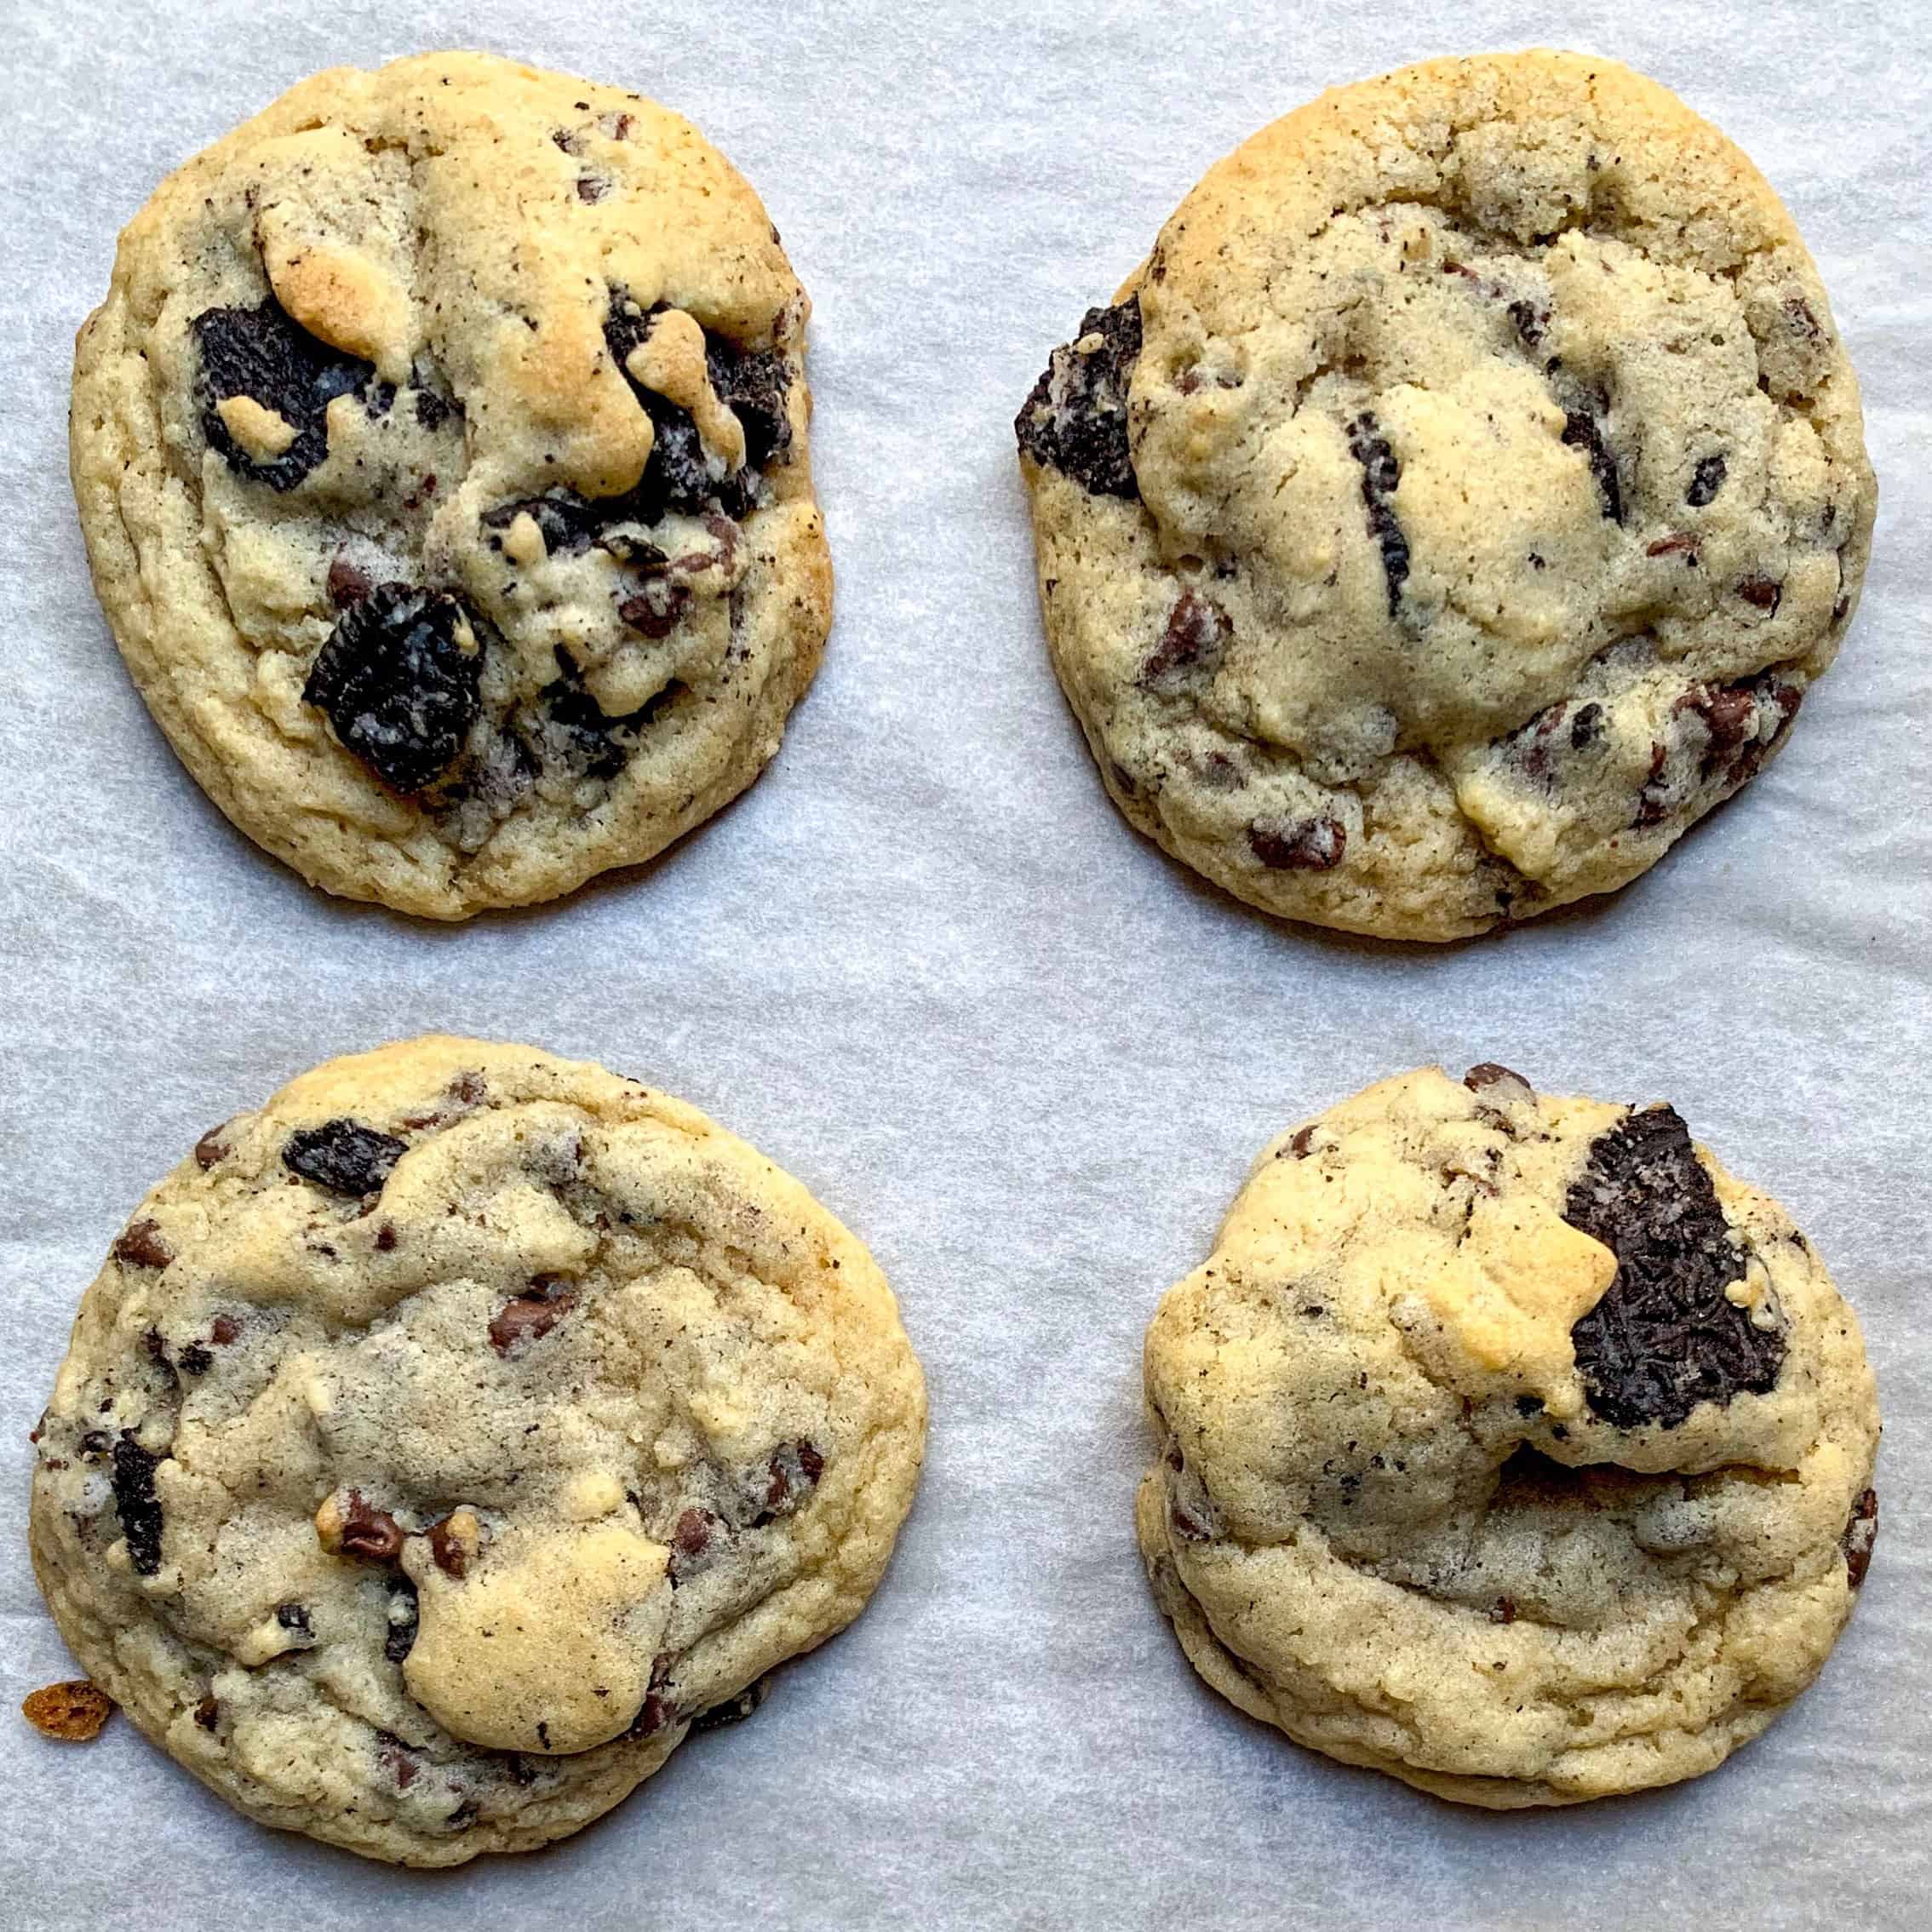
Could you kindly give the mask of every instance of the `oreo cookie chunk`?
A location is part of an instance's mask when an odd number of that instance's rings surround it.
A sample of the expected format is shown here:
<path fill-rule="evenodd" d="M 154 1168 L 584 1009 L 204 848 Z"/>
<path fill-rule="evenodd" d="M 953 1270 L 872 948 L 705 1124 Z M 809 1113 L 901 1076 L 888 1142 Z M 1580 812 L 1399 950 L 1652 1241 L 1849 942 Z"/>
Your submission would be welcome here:
<path fill-rule="evenodd" d="M 189 770 L 244 831 L 327 890 L 443 920 L 560 895 L 597 872 L 645 860 L 736 796 L 775 754 L 788 714 L 812 677 L 829 621 L 829 564 L 811 487 L 803 335 L 809 306 L 755 193 L 685 121 L 640 97 L 478 54 L 444 54 L 316 76 L 165 180 L 122 238 L 110 290 L 76 349 L 72 473 L 98 593 L 136 684 Z M 184 513 L 150 513 L 165 485 Z"/>
<path fill-rule="evenodd" d="M 633 1081 L 529 1048 L 428 1037 L 323 1065 L 214 1132 L 147 1196 L 91 1287 L 37 1441 L 30 1539 L 37 1574 L 61 1634 L 95 1682 L 146 1735 L 249 1816 L 394 1862 L 443 1866 L 565 1837 L 617 1803 L 691 1734 L 750 1714 L 769 1671 L 851 1621 L 878 1582 L 917 1482 L 926 1418 L 922 1380 L 887 1287 L 866 1251 L 795 1182 L 691 1108 Z"/>
<path fill-rule="evenodd" d="M 1301 1743 L 1459 1801 L 1494 1808 L 1568 1803 L 1697 1775 L 1763 1729 L 1816 1676 L 1866 1580 L 1876 1531 L 1877 1397 L 1855 1316 L 1784 1210 L 1698 1149 L 1677 1111 L 1540 1094 L 1508 1066 L 1484 1062 L 1457 1081 L 1432 1068 L 1385 1081 L 1288 1132 L 1264 1150 L 1206 1263 L 1167 1294 L 1146 1339 L 1146 1394 L 1159 1427 L 1136 1521 L 1155 1595 L 1195 1666 L 1232 1702 Z"/>
<path fill-rule="evenodd" d="M 1259 133 L 1184 200 L 1140 268 L 1051 356 L 1015 422 L 1034 525 L 1047 648 L 1115 802 L 1132 825 L 1239 897 L 1287 918 L 1392 937 L 1447 941 L 1621 886 L 1764 768 L 1845 634 L 1866 563 L 1876 498 L 1855 379 L 1814 267 L 1786 212 L 1746 158 L 1660 87 L 1611 61 L 1545 52 L 1433 61 L 1333 92 Z"/>

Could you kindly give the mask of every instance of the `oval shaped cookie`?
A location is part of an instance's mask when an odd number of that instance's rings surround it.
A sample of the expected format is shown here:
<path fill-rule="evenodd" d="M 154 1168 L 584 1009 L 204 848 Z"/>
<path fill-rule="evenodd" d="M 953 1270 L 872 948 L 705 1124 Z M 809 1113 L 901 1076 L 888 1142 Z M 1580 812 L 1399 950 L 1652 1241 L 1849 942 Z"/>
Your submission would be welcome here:
<path fill-rule="evenodd" d="M 1050 654 L 1115 803 L 1138 828 L 1234 894 L 1279 915 L 1386 937 L 1445 941 L 1623 886 L 1763 767 L 1837 650 L 1860 593 L 1876 504 L 1856 384 L 1812 261 L 1775 194 L 1742 153 L 1662 88 L 1614 62 L 1548 52 L 1435 61 L 1329 93 L 1264 130 L 1204 177 L 1115 298 L 1058 350 L 1017 419 Z"/>
<path fill-rule="evenodd" d="M 1230 1210 L 1209 1260 L 1167 1293 L 1146 1336 L 1146 1394 L 1162 1441 L 1138 1499 L 1138 1536 L 1158 1601 L 1201 1675 L 1244 1711 L 1333 1757 L 1381 1769 L 1441 1796 L 1493 1809 L 1563 1803 L 1667 1783 L 1708 1770 L 1763 1728 L 1814 1679 L 1850 1613 L 1876 1533 L 1877 1399 L 1855 1317 L 1786 1213 L 1695 1147 L 1675 1110 L 1538 1095 L 1516 1074 L 1484 1065 L 1458 1083 L 1433 1068 L 1381 1082 L 1269 1146 Z"/>
<path fill-rule="evenodd" d="M 439 54 L 314 76 L 168 178 L 120 238 L 109 296 L 78 336 L 70 441 L 74 486 L 99 597 L 137 685 L 190 772 L 246 834 L 326 890 L 442 920 L 558 896 L 600 871 L 645 860 L 737 795 L 766 763 L 816 667 L 830 617 L 830 568 L 811 481 L 803 345 L 808 306 L 756 194 L 687 121 L 639 96 L 477 54 Z"/>
<path fill-rule="evenodd" d="M 794 1181 L 691 1108 L 633 1081 L 529 1048 L 432 1036 L 327 1063 L 213 1132 L 143 1201 L 85 1299 L 38 1439 L 31 1530 L 36 1574 L 69 1648 L 146 1734 L 244 1813 L 383 1860 L 430 1866 L 543 1844 L 599 1817 L 658 1768 L 695 1726 L 744 1712 L 774 1665 L 815 1646 L 858 1614 L 882 1573 L 917 1483 L 925 1429 L 924 1385 L 887 1287 L 865 1249 Z"/>

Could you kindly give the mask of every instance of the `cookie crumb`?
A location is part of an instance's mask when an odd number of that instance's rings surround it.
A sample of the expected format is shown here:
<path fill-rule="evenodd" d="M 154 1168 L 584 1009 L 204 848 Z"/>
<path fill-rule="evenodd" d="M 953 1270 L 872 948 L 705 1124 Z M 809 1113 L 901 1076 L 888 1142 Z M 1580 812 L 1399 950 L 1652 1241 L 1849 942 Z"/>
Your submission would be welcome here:
<path fill-rule="evenodd" d="M 112 1700 L 89 1680 L 83 1679 L 59 1682 L 30 1694 L 22 1703 L 23 1716 L 44 1736 L 70 1741 L 89 1741 L 99 1734 L 114 1710 Z"/>

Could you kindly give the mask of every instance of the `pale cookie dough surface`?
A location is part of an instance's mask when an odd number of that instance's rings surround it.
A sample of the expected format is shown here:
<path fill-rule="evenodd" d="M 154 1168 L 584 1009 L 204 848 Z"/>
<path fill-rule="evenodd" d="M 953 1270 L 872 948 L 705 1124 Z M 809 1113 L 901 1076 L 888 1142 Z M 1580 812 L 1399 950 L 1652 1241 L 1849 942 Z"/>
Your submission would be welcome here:
<path fill-rule="evenodd" d="M 645 860 L 737 795 L 776 752 L 787 714 L 813 676 L 830 618 L 831 574 L 809 467 L 803 335 L 809 306 L 756 194 L 687 121 L 639 96 L 479 54 L 443 54 L 316 75 L 168 178 L 121 238 L 108 298 L 79 333 L 72 417 L 72 473 L 97 591 L 135 683 L 191 773 L 241 829 L 323 888 L 442 920 L 559 895 L 599 871 Z"/>
<path fill-rule="evenodd" d="M 1266 129 L 1208 174 L 1167 224 L 1145 264 L 1053 358 L 1017 420 L 1051 657 L 1115 802 L 1134 825 L 1225 889 L 1276 914 L 1385 937 L 1446 940 L 1625 885 L 1763 766 L 1836 651 L 1858 598 L 1876 506 L 1856 385 L 1813 263 L 1775 194 L 1744 155 L 1663 89 L 1612 61 L 1541 52 L 1432 62 L 1330 93 Z"/>
<path fill-rule="evenodd" d="M 1849 1614 L 1876 1535 L 1877 1399 L 1855 1317 L 1786 1213 L 1694 1148 L 1675 1112 L 1534 1094 L 1520 1076 L 1484 1066 L 1459 1084 L 1433 1068 L 1381 1082 L 1267 1148 L 1232 1207 L 1209 1261 L 1167 1293 L 1146 1336 L 1146 1394 L 1162 1441 L 1137 1503 L 1138 1534 L 1158 1602 L 1202 1677 L 1246 1711 L 1335 1758 L 1379 1769 L 1441 1796 L 1493 1808 L 1566 1803 L 1694 1776 L 1757 1734 L 1814 1678 Z"/>
<path fill-rule="evenodd" d="M 881 1575 L 918 1480 L 926 1419 L 922 1379 L 886 1284 L 864 1248 L 796 1183 L 687 1105 L 633 1081 L 527 1048 L 433 1036 L 328 1063 L 211 1132 L 145 1200 L 86 1297 L 39 1436 L 31 1537 L 40 1585 L 72 1652 L 142 1729 L 225 1798 L 256 1819 L 392 1860 L 435 1866 L 545 1843 L 598 1817 L 660 1767 L 696 1722 L 748 1710 L 765 1673 L 856 1617 Z"/>

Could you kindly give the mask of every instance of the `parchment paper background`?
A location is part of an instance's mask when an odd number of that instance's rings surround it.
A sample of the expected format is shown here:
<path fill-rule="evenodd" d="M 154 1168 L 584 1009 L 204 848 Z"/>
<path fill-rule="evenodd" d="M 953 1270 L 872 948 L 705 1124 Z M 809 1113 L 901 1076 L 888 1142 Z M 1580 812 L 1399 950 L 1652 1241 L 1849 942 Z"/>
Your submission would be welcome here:
<path fill-rule="evenodd" d="M 5 1 L 0 241 L 0 1923 L 36 1928 L 961 1927 L 1922 1927 L 1932 1921 L 1927 1205 L 1929 690 L 1928 140 L 1932 8 L 1718 3 L 1037 4 L 284 0 Z M 1045 662 L 1009 421 L 1049 348 L 1114 287 L 1210 162 L 1320 88 L 1429 54 L 1556 42 L 1620 56 L 1660 76 L 1742 143 L 1789 201 L 1817 256 L 1861 376 L 1883 498 L 1866 598 L 1843 655 L 1769 775 L 1613 903 L 1448 950 L 1381 946 L 1270 926 L 1161 857 L 1109 808 Z M 211 1125 L 320 1058 L 432 1027 L 526 1039 L 633 1071 L 693 1099 L 794 1171 L 873 1246 L 930 1373 L 934 1418 L 926 1485 L 886 1585 L 854 1630 L 789 1672 L 753 1723 L 694 1741 L 615 1815 L 548 1854 L 429 1876 L 398 1872 L 244 1823 L 118 1721 L 91 1746 L 45 1743 L 13 1715 L 24 1693 L 72 1669 L 34 1591 L 23 1545 L 28 1447 L 79 1293 L 143 1188 Z M 754 791 L 657 866 L 547 908 L 447 930 L 324 898 L 232 832 L 181 771 L 126 679 L 91 596 L 65 472 L 70 339 L 106 285 L 114 237 L 163 172 L 312 69 L 448 44 L 483 46 L 640 89 L 691 114 L 759 186 L 811 295 L 817 470 L 839 574 L 839 614 L 823 675 Z M 1132 1540 L 1141 1330 L 1162 1287 L 1199 1259 L 1253 1151 L 1276 1129 L 1393 1069 L 1492 1057 L 1552 1089 L 1673 1099 L 1727 1161 L 1790 1206 L 1860 1310 L 1881 1379 L 1883 1532 L 1861 1609 L 1818 1687 L 1761 1742 L 1689 1786 L 1560 1814 L 1485 1816 L 1295 1750 L 1204 1689 L 1151 1607 Z"/>

